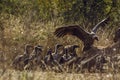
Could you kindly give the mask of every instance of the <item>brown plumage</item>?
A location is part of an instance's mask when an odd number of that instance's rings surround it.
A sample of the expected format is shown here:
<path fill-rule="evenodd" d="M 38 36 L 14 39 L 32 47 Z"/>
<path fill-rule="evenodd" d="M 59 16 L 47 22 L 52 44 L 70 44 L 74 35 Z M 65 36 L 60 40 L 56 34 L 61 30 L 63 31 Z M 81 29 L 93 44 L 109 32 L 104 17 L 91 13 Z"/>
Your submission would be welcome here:
<path fill-rule="evenodd" d="M 49 68 L 53 69 L 51 68 L 55 66 L 58 67 L 60 71 L 64 71 L 62 69 L 62 67 L 59 63 L 58 60 L 54 59 L 57 58 L 59 58 L 60 55 L 58 55 L 54 56 L 51 49 L 49 49 L 46 56 L 45 56 L 44 60 L 45 64 L 45 68 L 47 69 L 51 69 Z M 55 47 L 60 47 L 62 45 L 56 45 Z M 56 49 L 57 49 L 58 48 L 56 48 Z M 57 53 L 56 52 L 56 54 L 57 54 Z"/>
<path fill-rule="evenodd" d="M 96 25 L 95 26 L 90 33 L 88 32 L 87 32 L 78 25 L 70 25 L 62 27 L 56 29 L 54 33 L 57 37 L 62 37 L 68 34 L 71 35 L 78 37 L 81 41 L 82 39 L 83 44 L 84 42 L 84 47 L 83 51 L 90 49 L 94 42 L 94 40 L 98 40 L 98 38 L 96 34 L 97 29 L 101 26 L 109 21 L 109 17 L 108 17 L 104 19 Z"/>
<path fill-rule="evenodd" d="M 26 65 L 25 65 L 24 69 L 36 69 L 40 67 L 41 64 L 42 66 L 42 61 L 41 63 L 42 57 L 42 46 L 38 46 L 40 45 L 36 46 L 35 46 L 33 51 L 31 55 L 25 60 Z M 37 66 L 38 66 L 38 67 L 37 68 Z"/>
<path fill-rule="evenodd" d="M 23 55 L 20 55 L 16 56 L 12 63 L 13 67 L 15 67 L 15 69 L 23 70 L 23 68 L 25 65 L 25 61 L 28 57 L 29 59 L 30 51 L 33 47 L 32 45 L 28 44 L 25 45 L 25 50 Z"/>

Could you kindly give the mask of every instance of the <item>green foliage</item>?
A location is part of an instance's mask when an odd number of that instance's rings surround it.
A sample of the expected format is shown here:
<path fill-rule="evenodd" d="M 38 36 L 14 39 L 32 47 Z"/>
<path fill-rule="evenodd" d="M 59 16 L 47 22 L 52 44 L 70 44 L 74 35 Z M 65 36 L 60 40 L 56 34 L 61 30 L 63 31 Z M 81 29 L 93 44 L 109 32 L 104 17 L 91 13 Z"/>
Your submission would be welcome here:
<path fill-rule="evenodd" d="M 85 21 L 94 23 L 97 19 L 97 22 L 99 19 L 103 19 L 104 17 L 108 16 L 109 12 L 110 14 L 112 13 L 114 13 L 110 11 L 112 10 L 114 6 L 117 12 L 119 10 L 118 5 L 120 4 L 119 1 L 115 0 L 68 0 L 70 1 L 62 0 L 21 0 L 23 1 L 17 0 L 5 0 L 0 2 L 0 7 L 1 11 L 9 14 L 15 15 L 19 16 L 18 15 L 22 16 L 20 15 L 26 14 L 26 12 L 32 11 L 33 13 L 34 14 L 35 14 L 34 18 L 36 19 L 43 20 L 41 21 L 46 20 L 48 21 L 49 20 L 55 19 L 53 18 L 63 17 L 66 22 L 74 21 L 74 22 L 76 21 L 85 20 Z"/>

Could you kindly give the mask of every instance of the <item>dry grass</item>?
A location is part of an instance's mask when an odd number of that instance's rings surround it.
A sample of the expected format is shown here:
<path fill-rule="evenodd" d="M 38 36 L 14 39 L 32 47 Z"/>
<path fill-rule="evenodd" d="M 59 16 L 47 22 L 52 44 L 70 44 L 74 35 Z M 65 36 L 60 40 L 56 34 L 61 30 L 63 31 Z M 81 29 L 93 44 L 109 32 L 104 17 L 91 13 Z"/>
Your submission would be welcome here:
<path fill-rule="evenodd" d="M 81 74 L 69 73 L 61 73 L 49 72 L 35 71 L 21 71 L 23 72 L 12 70 L 5 70 L 7 71 L 0 70 L 0 80 L 120 80 L 120 74 L 116 74 L 114 75 L 111 73 L 98 73 L 100 74 L 96 73 L 90 73 L 92 74 L 88 73 Z"/>
<path fill-rule="evenodd" d="M 41 22 L 32 22 L 28 19 L 31 19 L 30 16 L 23 17 L 17 18 L 15 16 L 9 15 L 9 18 L 5 16 L 6 17 L 0 20 L 3 21 L 3 27 L 5 27 L 4 32 L 4 39 L 2 39 L 6 41 L 0 41 L 1 45 L 0 43 L 0 80 L 120 80 L 120 74 L 113 75 L 112 73 L 90 73 L 79 74 L 71 73 L 58 73 L 47 71 L 49 72 L 35 71 L 21 71 L 9 70 L 11 69 L 10 65 L 15 56 L 19 54 L 23 54 L 24 49 L 24 45 L 28 43 L 29 44 L 35 45 L 39 44 L 44 46 L 44 50 L 43 55 L 46 54 L 46 50 L 50 47 L 52 47 L 53 48 L 56 43 L 59 43 L 64 45 L 73 44 L 79 44 L 80 48 L 77 51 L 78 54 L 81 54 L 81 52 L 83 45 L 80 40 L 75 37 L 66 36 L 66 37 L 58 39 L 53 35 L 55 28 L 60 26 L 64 23 L 58 20 L 50 21 L 45 23 Z M 105 29 L 107 30 L 100 30 L 98 33 L 99 37 L 100 40 L 97 42 L 95 42 L 95 46 L 102 46 L 102 47 L 110 45 L 112 42 L 111 38 L 113 37 L 111 36 L 114 31 L 112 30 L 109 32 L 107 32 L 109 30 Z M 105 32 L 103 31 L 107 31 Z M 6 43 L 3 43 L 4 42 Z"/>

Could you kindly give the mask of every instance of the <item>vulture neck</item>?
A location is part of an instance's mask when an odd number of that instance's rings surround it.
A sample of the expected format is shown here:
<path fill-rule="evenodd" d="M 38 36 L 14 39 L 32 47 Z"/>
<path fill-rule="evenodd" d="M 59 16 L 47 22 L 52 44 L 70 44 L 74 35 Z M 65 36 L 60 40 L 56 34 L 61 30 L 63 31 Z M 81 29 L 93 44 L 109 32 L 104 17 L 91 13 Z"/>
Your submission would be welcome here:
<path fill-rule="evenodd" d="M 65 57 L 66 59 L 70 57 L 70 55 L 68 53 L 67 49 L 63 50 L 65 51 Z"/>
<path fill-rule="evenodd" d="M 27 47 L 25 49 L 25 54 L 29 54 L 29 51 Z"/>
<path fill-rule="evenodd" d="M 54 59 L 52 54 L 50 52 L 50 60 L 53 60 Z"/>
<path fill-rule="evenodd" d="M 73 55 L 74 57 L 77 56 L 76 51 L 74 48 Z"/>
<path fill-rule="evenodd" d="M 55 52 L 53 53 L 57 54 L 58 50 L 58 48 L 59 47 L 55 46 Z"/>
<path fill-rule="evenodd" d="M 66 59 L 69 57 L 68 54 L 67 49 L 63 50 L 65 51 Z"/>
<path fill-rule="evenodd" d="M 38 56 L 39 54 L 39 53 L 36 49 L 35 51 L 35 55 Z"/>

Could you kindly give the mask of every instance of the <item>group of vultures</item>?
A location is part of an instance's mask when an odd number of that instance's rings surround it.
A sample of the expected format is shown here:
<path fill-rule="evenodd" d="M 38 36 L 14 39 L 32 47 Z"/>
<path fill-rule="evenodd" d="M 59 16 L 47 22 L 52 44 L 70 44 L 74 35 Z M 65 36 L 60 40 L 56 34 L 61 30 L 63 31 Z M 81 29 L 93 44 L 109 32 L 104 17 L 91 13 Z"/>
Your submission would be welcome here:
<path fill-rule="evenodd" d="M 108 23 L 109 19 L 109 17 L 104 19 L 95 25 L 95 27 L 89 32 L 85 31 L 83 28 L 78 25 L 69 25 L 62 27 L 56 29 L 54 33 L 55 36 L 59 38 L 59 37 L 63 37 L 68 34 L 71 35 L 75 36 L 81 40 L 83 42 L 84 46 L 83 50 L 82 51 L 82 55 L 78 56 L 76 51 L 77 47 L 79 50 L 79 45 L 68 45 L 64 46 L 61 44 L 56 44 L 54 49 L 50 48 L 49 48 L 44 56 L 42 55 L 44 46 L 39 45 L 33 46 L 29 44 L 26 44 L 25 46 L 25 50 L 23 55 L 17 55 L 14 59 L 12 63 L 12 65 L 15 69 L 20 70 L 38 70 L 47 71 L 64 72 L 64 71 L 69 72 L 105 72 L 106 70 L 110 71 L 108 70 L 120 71 L 120 28 L 119 28 L 115 31 L 113 41 L 114 43 L 111 45 L 104 48 L 100 49 L 97 47 L 93 46 L 95 40 L 97 40 L 98 42 L 99 39 L 96 33 L 98 28 Z M 31 51 L 32 49 L 32 53 Z"/>

